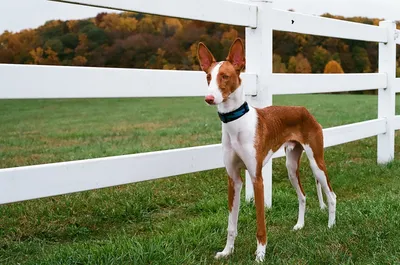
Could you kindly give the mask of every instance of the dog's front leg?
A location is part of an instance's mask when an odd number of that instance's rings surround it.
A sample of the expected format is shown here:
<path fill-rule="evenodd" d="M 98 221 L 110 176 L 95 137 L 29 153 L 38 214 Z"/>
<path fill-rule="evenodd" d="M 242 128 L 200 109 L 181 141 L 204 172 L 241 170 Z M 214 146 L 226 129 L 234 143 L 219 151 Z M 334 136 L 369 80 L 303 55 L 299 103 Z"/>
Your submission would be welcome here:
<path fill-rule="evenodd" d="M 229 153 L 224 155 L 224 160 L 226 168 L 228 175 L 228 206 L 229 212 L 227 234 L 227 240 L 225 248 L 220 252 L 216 254 L 215 258 L 220 258 L 225 257 L 233 253 L 234 247 L 234 242 L 237 235 L 237 226 L 239 213 L 240 201 L 240 195 L 242 187 L 242 180 L 240 176 L 240 165 L 237 161 L 237 157 L 233 153 Z"/>
<path fill-rule="evenodd" d="M 255 205 L 256 207 L 256 216 L 257 232 L 256 236 L 257 240 L 256 258 L 256 262 L 263 262 L 265 257 L 267 239 L 265 217 L 265 211 L 264 207 L 265 203 L 264 198 L 264 189 L 263 178 L 262 174 L 263 162 L 267 163 L 274 153 L 270 151 L 263 161 L 259 158 L 257 158 L 256 151 L 254 148 L 252 143 L 249 144 L 244 144 L 242 149 L 239 152 L 240 157 L 242 158 L 249 173 L 253 184 Z"/>
<path fill-rule="evenodd" d="M 261 172 L 262 170 L 262 165 L 261 163 L 257 165 L 256 173 L 255 178 L 253 175 L 252 178 L 256 211 L 257 234 L 256 235 L 257 239 L 256 262 L 263 262 L 265 256 L 267 239 L 266 230 L 265 218 L 264 205 L 264 192 L 263 177 Z"/>

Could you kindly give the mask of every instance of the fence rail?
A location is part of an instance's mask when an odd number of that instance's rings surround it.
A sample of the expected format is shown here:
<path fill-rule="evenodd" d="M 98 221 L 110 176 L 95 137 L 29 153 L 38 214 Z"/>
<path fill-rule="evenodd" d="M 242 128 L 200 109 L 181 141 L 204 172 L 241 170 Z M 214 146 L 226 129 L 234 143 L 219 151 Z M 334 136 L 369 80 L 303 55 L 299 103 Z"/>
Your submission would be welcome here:
<path fill-rule="evenodd" d="M 42 98 L 104 98 L 127 97 L 169 97 L 192 96 L 204 96 L 207 91 L 203 88 L 207 85 L 205 73 L 198 71 L 156 70 L 88 67 L 53 66 L 21 65 L 0 64 L 1 82 L 9 85 L 0 87 L 0 98 L 13 99 Z M 247 95 L 256 95 L 256 74 L 245 73 L 243 76 L 243 83 L 245 91 Z"/>
<path fill-rule="evenodd" d="M 70 193 L 119 185 L 173 176 L 217 168 L 222 166 L 222 149 L 220 145 L 205 146 L 177 149 L 154 152 L 99 158 L 65 162 L 10 168 L 0 170 L 0 204 Z"/>
<path fill-rule="evenodd" d="M 379 73 L 374 73 L 370 74 L 271 74 L 270 87 L 271 91 L 274 95 L 285 94 L 305 94 L 316 93 L 337 92 L 350 91 L 369 90 L 373 90 L 387 87 L 387 78 L 385 74 Z"/>
<path fill-rule="evenodd" d="M 0 170 L 0 204 L 15 202 L 77 192 L 157 179 L 224 167 L 223 165 L 221 144 L 209 145 L 152 152 L 81 160 L 38 165 L 9 168 Z M 324 129 L 325 147 L 333 146 L 377 135 L 386 132 L 384 119 L 379 119 Z M 283 157 L 284 153 L 282 148 L 274 154 L 273 158 Z"/>
<path fill-rule="evenodd" d="M 287 11 L 272 9 L 271 15 L 272 27 L 275 30 L 292 32 L 315 35 L 338 38 L 352 39 L 357 40 L 376 42 L 387 42 L 387 36 L 385 30 L 377 26 L 369 25 L 358 23 L 326 18 L 317 16 L 308 15 Z"/>
<path fill-rule="evenodd" d="M 392 161 L 394 154 L 394 130 L 400 129 L 400 116 L 395 116 L 395 94 L 400 91 L 400 80 L 395 78 L 395 44 L 400 42 L 393 22 L 382 22 L 379 27 L 273 9 L 270 2 L 262 1 L 248 1 L 236 2 L 220 0 L 172 0 L 168 1 L 158 0 L 137 1 L 119 0 L 51 0 L 53 1 L 131 11 L 236 25 L 246 26 L 246 66 L 247 72 L 242 75 L 248 102 L 256 107 L 272 105 L 272 95 L 332 92 L 378 89 L 378 119 L 324 129 L 325 147 L 333 146 L 378 135 L 377 157 L 378 164 Z M 221 144 L 145 153 L 30 166 L 0 169 L 0 204 L 69 193 L 173 176 L 223 167 Z M 0 75 L 2 83 L 8 85 L 0 87 L 0 98 L 12 99 L 17 98 L 73 98 L 202 96 L 206 90 L 206 82 L 203 73 L 195 71 L 181 71 L 52 66 L 10 65 L 0 65 Z M 340 38 L 379 42 L 379 73 L 367 74 L 272 74 L 272 30 L 286 31 Z M 272 189 L 272 161 L 263 168 L 266 204 L 271 207 Z M 251 181 L 246 177 L 246 199 L 252 198 Z M 273 157 L 280 157 L 284 155 L 281 148 Z"/>
<path fill-rule="evenodd" d="M 257 6 L 250 3 L 244 3 L 220 0 L 204 0 L 200 1 L 194 0 L 167 0 L 169 1 L 160 0 L 132 1 L 124 0 L 49 0 L 52 1 L 83 5 L 125 11 L 130 11 L 146 13 L 158 15 L 213 22 L 242 26 L 257 27 L 256 20 Z"/>

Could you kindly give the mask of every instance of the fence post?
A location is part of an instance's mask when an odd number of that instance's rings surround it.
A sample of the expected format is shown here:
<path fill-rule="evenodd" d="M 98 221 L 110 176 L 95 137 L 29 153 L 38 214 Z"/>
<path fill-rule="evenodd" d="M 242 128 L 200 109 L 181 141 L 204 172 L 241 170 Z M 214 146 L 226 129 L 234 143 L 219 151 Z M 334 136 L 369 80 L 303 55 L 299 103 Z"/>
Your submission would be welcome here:
<path fill-rule="evenodd" d="M 387 32 L 388 39 L 387 43 L 379 43 L 379 73 L 385 73 L 387 76 L 387 88 L 378 90 L 378 118 L 386 118 L 386 133 L 378 135 L 377 142 L 377 163 L 382 164 L 389 162 L 394 159 L 395 133 L 394 129 L 395 105 L 395 98 L 396 94 L 395 92 L 394 83 L 396 76 L 396 47 L 395 38 L 396 24 L 391 21 L 381 21 L 378 26 L 385 28 Z"/>
<path fill-rule="evenodd" d="M 257 27 L 253 28 L 247 27 L 245 32 L 246 54 L 246 72 L 257 73 L 257 96 L 248 96 L 247 100 L 249 104 L 255 107 L 264 107 L 272 105 L 272 94 L 269 93 L 268 84 L 269 77 L 272 73 L 272 62 L 273 50 L 272 33 L 273 33 L 270 21 L 271 16 L 269 14 L 272 7 L 272 1 L 262 0 L 250 0 L 251 4 L 256 4 L 258 8 L 257 17 Z M 264 182 L 264 194 L 265 206 L 269 208 L 272 206 L 272 159 L 265 165 L 262 171 Z M 246 184 L 245 188 L 246 196 L 246 200 L 249 201 L 254 198 L 253 186 L 248 172 L 246 170 Z"/>

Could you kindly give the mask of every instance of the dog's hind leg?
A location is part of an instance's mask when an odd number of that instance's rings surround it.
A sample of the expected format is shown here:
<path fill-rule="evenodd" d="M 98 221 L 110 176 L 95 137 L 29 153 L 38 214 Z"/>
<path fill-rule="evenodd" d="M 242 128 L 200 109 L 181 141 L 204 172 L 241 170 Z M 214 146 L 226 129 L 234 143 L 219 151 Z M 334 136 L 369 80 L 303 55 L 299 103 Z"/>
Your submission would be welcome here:
<path fill-rule="evenodd" d="M 286 165 L 290 182 L 295 189 L 297 194 L 298 198 L 299 205 L 298 220 L 296 224 L 293 228 L 293 230 L 298 230 L 304 227 L 304 220 L 306 204 L 306 197 L 300 181 L 299 170 L 300 163 L 300 159 L 302 154 L 303 148 L 300 143 L 294 142 L 289 142 L 285 149 L 286 155 Z"/>
<path fill-rule="evenodd" d="M 326 205 L 323 198 L 321 185 L 317 179 L 315 179 L 316 185 L 317 194 L 319 202 L 320 208 L 322 210 L 326 209 L 327 206 Z"/>
<path fill-rule="evenodd" d="M 329 212 L 328 227 L 331 228 L 335 224 L 336 208 L 336 195 L 333 191 L 328 178 L 327 171 L 324 159 L 324 151 L 323 144 L 322 133 L 316 135 L 314 141 L 309 144 L 304 145 L 304 149 L 309 159 L 311 168 L 316 179 L 320 184 L 325 193 L 327 199 Z"/>

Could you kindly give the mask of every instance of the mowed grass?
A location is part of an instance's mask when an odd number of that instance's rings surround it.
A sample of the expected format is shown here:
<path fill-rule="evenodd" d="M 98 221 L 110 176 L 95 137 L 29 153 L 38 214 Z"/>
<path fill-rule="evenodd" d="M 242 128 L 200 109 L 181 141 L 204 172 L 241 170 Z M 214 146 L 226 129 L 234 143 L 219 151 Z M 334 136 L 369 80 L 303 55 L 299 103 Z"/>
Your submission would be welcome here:
<path fill-rule="evenodd" d="M 239 221 L 239 231 L 233 256 L 224 260 L 214 260 L 214 254 L 225 246 L 227 221 L 227 179 L 224 168 L 163 179 L 0 206 L 0 264 L 254 264 L 256 241 L 255 210 L 253 204 L 244 202 L 244 188 Z M 266 264 L 400 264 L 400 165 L 398 153 L 394 162 L 384 166 L 376 165 L 376 137 L 366 139 L 326 149 L 326 159 L 332 185 L 338 197 L 337 210 L 337 225 L 332 229 L 327 228 L 328 212 L 319 210 L 314 180 L 304 155 L 300 173 L 307 196 L 306 225 L 301 231 L 290 231 L 297 220 L 297 195 L 288 180 L 283 158 L 273 160 L 273 208 L 266 211 L 268 239 Z M 206 106 L 201 98 L 167 98 L 163 99 L 98 99 L 76 100 L 0 100 L 0 168 L 118 155 L 216 143 L 220 142 L 220 125 L 215 108 Z M 298 95 L 274 97 L 274 104 L 306 106 L 324 127 L 328 127 L 377 118 L 377 97 L 369 95 Z"/>

